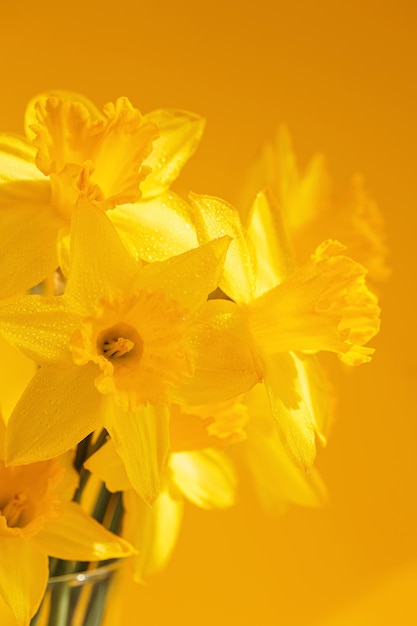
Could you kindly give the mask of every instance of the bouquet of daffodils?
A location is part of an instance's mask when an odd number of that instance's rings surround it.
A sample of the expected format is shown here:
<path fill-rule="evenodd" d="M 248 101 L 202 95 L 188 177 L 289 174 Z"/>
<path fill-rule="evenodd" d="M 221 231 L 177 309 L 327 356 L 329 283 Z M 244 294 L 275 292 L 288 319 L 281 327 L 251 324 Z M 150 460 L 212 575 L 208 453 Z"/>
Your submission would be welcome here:
<path fill-rule="evenodd" d="M 179 110 L 158 110 L 142 116 L 126 97 L 106 105 L 102 112 L 82 95 L 53 90 L 30 100 L 25 113 L 25 136 L 0 135 L 0 334 L 4 354 L 14 354 L 2 362 L 1 376 L 7 389 L 0 401 L 5 406 L 18 376 L 11 365 L 19 350 L 30 363 L 30 381 L 0 420 L 0 610 L 1 624 L 115 624 L 126 579 L 145 582 L 165 565 L 175 544 L 186 499 L 203 508 L 225 508 L 235 504 L 239 476 L 237 458 L 243 463 L 264 508 L 273 513 L 289 502 L 315 507 L 325 499 L 325 488 L 313 467 L 317 441 L 327 442 L 332 396 L 319 352 L 333 352 L 348 366 L 369 362 L 373 349 L 365 345 L 379 330 L 379 309 L 376 297 L 366 284 L 367 267 L 374 281 L 385 275 L 385 249 L 378 210 L 358 177 L 344 197 L 335 200 L 322 157 L 315 157 L 303 175 L 298 172 L 287 131 L 280 129 L 275 142 L 267 145 L 243 184 L 240 210 L 215 196 L 191 194 L 185 199 L 170 188 L 201 139 L 205 121 L 196 115 Z M 110 606 L 84 599 L 84 618 L 72 623 L 64 613 L 76 613 L 62 595 L 47 598 L 48 578 L 81 572 L 109 560 L 116 560 L 117 570 Z"/>

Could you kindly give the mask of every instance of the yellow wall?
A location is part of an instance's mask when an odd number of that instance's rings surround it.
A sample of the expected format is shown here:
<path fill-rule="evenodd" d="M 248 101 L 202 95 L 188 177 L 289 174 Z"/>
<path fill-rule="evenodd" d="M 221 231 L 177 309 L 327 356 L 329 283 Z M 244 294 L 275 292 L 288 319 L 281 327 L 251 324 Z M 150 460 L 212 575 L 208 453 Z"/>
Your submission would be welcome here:
<path fill-rule="evenodd" d="M 302 165 L 317 149 L 327 154 L 335 181 L 342 189 L 353 172 L 362 171 L 388 222 L 393 276 L 382 292 L 383 321 L 374 362 L 348 375 L 336 373 L 341 385 L 339 419 L 327 449 L 320 453 L 318 464 L 331 492 L 331 506 L 319 512 L 294 508 L 281 518 L 265 519 L 248 493 L 240 507 L 229 513 L 206 513 L 188 509 L 180 543 L 169 569 L 146 589 L 138 589 L 138 615 L 130 624 L 145 624 L 289 626 L 317 624 L 335 614 L 328 624 L 417 624 L 417 610 L 408 584 L 398 584 L 408 563 L 417 557 L 416 277 L 417 167 L 416 6 L 412 0 L 348 0 L 230 2 L 226 0 L 161 2 L 76 0 L 64 2 L 27 2 L 16 0 L 0 10 L 0 129 L 21 132 L 25 102 L 35 93 L 53 87 L 83 92 L 99 105 L 124 94 L 144 112 L 157 108 L 181 107 L 208 117 L 204 142 L 180 179 L 179 190 L 219 195 L 232 202 L 237 198 L 242 178 L 262 141 L 271 136 L 279 121 L 288 124 Z M 361 596 L 381 582 L 386 585 L 365 621 Z M 356 617 L 337 617 L 354 601 Z M 392 621 L 396 605 L 403 615 Z"/>

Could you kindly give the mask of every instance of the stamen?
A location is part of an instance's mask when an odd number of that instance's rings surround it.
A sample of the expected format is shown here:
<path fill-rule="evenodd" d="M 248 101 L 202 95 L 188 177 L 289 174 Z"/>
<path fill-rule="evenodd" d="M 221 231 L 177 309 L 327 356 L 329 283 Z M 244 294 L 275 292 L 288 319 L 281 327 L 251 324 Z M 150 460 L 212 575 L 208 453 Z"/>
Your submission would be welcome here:
<path fill-rule="evenodd" d="M 22 512 L 26 509 L 28 502 L 27 495 L 23 492 L 16 494 L 13 497 L 5 506 L 0 512 L 6 519 L 9 527 L 17 527 L 19 523 Z"/>
<path fill-rule="evenodd" d="M 108 341 L 103 341 L 103 351 L 104 355 L 108 358 L 119 358 L 132 350 L 135 344 L 130 340 L 122 337 Z"/>
<path fill-rule="evenodd" d="M 127 324 L 123 323 L 119 323 L 103 331 L 97 338 L 97 348 L 99 353 L 115 365 L 117 364 L 126 366 L 134 362 L 141 357 L 143 349 L 143 340 L 134 328 Z"/>

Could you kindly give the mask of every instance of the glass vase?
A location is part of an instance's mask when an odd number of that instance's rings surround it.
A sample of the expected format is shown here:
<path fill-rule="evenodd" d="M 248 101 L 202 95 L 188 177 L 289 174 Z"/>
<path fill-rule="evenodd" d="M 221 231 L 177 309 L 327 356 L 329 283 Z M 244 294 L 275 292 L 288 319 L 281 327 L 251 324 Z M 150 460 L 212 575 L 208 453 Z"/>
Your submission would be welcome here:
<path fill-rule="evenodd" d="M 102 622 L 110 584 L 119 564 L 116 560 L 100 566 L 82 571 L 50 577 L 45 595 L 41 605 L 37 613 L 31 621 L 31 626 L 100 626 Z"/>

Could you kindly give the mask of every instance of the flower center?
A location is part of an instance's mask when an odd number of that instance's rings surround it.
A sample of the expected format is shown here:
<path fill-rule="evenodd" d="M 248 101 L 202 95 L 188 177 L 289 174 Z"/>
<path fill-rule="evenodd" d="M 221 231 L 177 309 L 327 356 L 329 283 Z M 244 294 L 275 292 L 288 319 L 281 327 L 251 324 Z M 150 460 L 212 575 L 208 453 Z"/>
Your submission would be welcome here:
<path fill-rule="evenodd" d="M 10 528 L 19 526 L 22 514 L 28 505 L 28 497 L 23 491 L 14 495 L 6 504 L 0 511 L 1 515 L 2 515 L 6 518 L 8 527 Z"/>
<path fill-rule="evenodd" d="M 97 340 L 97 347 L 98 353 L 102 355 L 114 365 L 125 364 L 129 361 L 133 360 L 139 360 L 143 351 L 143 340 L 134 328 L 127 324 L 120 323 L 100 333 Z"/>

